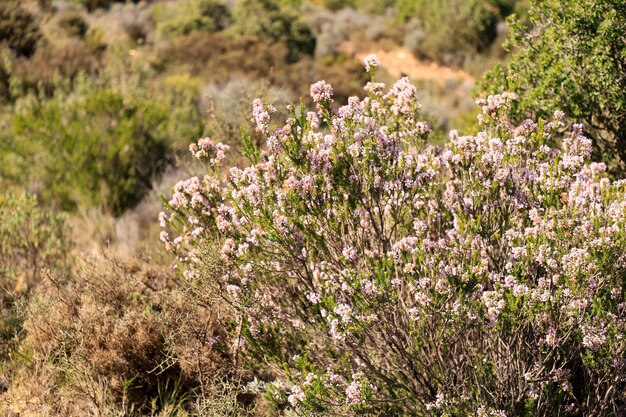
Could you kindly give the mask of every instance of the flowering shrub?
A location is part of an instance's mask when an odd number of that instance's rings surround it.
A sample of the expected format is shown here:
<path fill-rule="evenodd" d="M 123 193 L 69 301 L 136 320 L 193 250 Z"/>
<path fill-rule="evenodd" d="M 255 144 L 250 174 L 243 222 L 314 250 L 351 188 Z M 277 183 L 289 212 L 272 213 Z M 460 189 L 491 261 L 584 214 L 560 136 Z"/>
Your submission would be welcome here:
<path fill-rule="evenodd" d="M 604 179 L 602 163 L 584 164 L 592 146 L 578 125 L 564 133 L 559 111 L 549 122 L 526 121 L 515 127 L 506 117 L 515 95 L 502 93 L 480 101 L 479 134 L 466 137 L 452 131 L 445 147 L 428 146 L 429 125 L 421 120 L 415 88 L 404 77 L 387 90 L 372 77 L 363 100 L 352 96 L 346 105 L 332 109 L 332 87 L 322 80 L 310 87 L 316 111 L 295 110 L 282 128 L 272 129 L 273 106 L 255 100 L 253 112 L 258 129 L 268 140 L 263 152 L 244 141 L 244 152 L 251 164 L 219 175 L 226 147 L 204 138 L 190 150 L 208 161 L 212 174 L 179 182 L 161 220 L 171 228 L 161 234 L 167 247 L 177 254 L 187 278 L 206 274 L 204 249 L 219 240 L 227 273 L 215 280 L 222 296 L 241 313 L 241 324 L 233 340 L 235 350 L 284 366 L 285 371 L 267 392 L 275 403 L 326 414 L 337 413 L 404 415 L 611 415 L 626 406 L 623 394 L 626 387 L 624 278 L 626 270 L 626 182 Z M 373 76 L 378 60 L 368 56 L 367 64 Z"/>

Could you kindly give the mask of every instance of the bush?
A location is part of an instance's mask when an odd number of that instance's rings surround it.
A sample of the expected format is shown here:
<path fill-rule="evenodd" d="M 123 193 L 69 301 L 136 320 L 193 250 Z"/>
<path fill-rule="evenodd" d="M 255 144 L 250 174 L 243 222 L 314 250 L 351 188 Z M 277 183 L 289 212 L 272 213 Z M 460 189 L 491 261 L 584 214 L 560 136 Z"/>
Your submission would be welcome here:
<path fill-rule="evenodd" d="M 5 161 L 12 160 L 11 164 L 0 169 L 13 175 L 16 182 L 32 186 L 44 200 L 65 210 L 74 210 L 78 204 L 98 206 L 117 214 L 137 203 L 151 186 L 152 182 L 172 159 L 171 150 L 176 147 L 176 135 L 200 134 L 202 126 L 196 107 L 183 97 L 175 98 L 166 92 L 159 95 L 150 92 L 150 88 L 138 80 L 126 79 L 122 82 L 114 77 L 99 80 L 85 79 L 78 83 L 73 92 L 56 91 L 50 100 L 24 100 L 12 116 L 10 136 L 3 145 Z"/>
<path fill-rule="evenodd" d="M 144 22 L 136 18 L 137 19 L 131 20 L 126 20 L 122 22 L 122 26 L 128 37 L 132 42 L 139 44 L 145 43 L 149 33 L 149 29 L 148 25 Z"/>
<path fill-rule="evenodd" d="M 0 50 L 0 103 L 10 102 L 13 97 L 12 91 L 12 84 L 13 60 L 10 51 L 6 49 Z"/>
<path fill-rule="evenodd" d="M 58 273 L 64 269 L 69 245 L 64 232 L 64 224 L 62 219 L 40 208 L 35 197 L 24 193 L 5 192 L 0 195 L 0 217 L 2 221 L 0 225 L 0 275 L 3 281 L 1 286 L 3 292 L 14 293 L 25 293 L 36 283 L 44 271 Z"/>
<path fill-rule="evenodd" d="M 40 208 L 35 197 L 24 193 L 5 192 L 0 194 L 0 368 L 4 366 L 9 354 L 20 337 L 23 318 L 19 307 L 20 301 L 24 300 L 40 282 L 43 275 L 54 274 L 61 277 L 67 272 L 69 243 L 65 233 L 65 226 L 62 219 Z M 0 385 L 5 382 L 0 379 Z"/>
<path fill-rule="evenodd" d="M 69 13 L 65 14 L 59 18 L 59 25 L 69 36 L 73 36 L 81 38 L 84 38 L 89 28 L 88 24 L 83 17 L 79 13 Z"/>
<path fill-rule="evenodd" d="M 488 74 L 480 87 L 482 94 L 492 94 L 495 90 L 505 89 L 518 93 L 521 99 L 515 103 L 511 116 L 516 123 L 528 117 L 545 119 L 558 107 L 565 112 L 570 123 L 583 122 L 587 133 L 594 140 L 594 158 L 606 160 L 614 173 L 623 173 L 626 168 L 626 113 L 622 110 L 626 104 L 626 72 L 624 68 L 624 57 L 626 53 L 626 6 L 622 1 L 604 0 L 565 1 L 545 1 L 531 1 L 530 27 L 518 21 L 512 22 L 508 46 L 511 56 L 507 64 L 498 66 Z"/>
<path fill-rule="evenodd" d="M 250 101 L 257 96 L 261 96 L 276 104 L 280 108 L 284 109 L 294 97 L 287 90 L 269 86 L 265 83 L 260 81 L 253 81 L 244 77 L 231 79 L 226 83 L 212 83 L 204 87 L 202 92 L 203 108 L 207 110 L 202 112 L 207 115 L 207 121 L 206 128 L 207 134 L 229 144 L 237 150 L 241 143 L 240 139 L 242 134 L 253 136 L 254 140 L 260 141 L 264 138 L 254 130 L 254 123 L 249 119 Z M 285 117 L 288 113 L 284 111 Z"/>
<path fill-rule="evenodd" d="M 288 47 L 288 62 L 295 62 L 303 55 L 314 55 L 316 40 L 311 30 L 300 18 L 296 10 L 285 6 L 281 7 L 279 3 L 274 0 L 241 0 L 236 5 L 233 12 L 234 23 L 232 30 L 239 35 L 252 35 L 271 43 L 282 42 Z"/>
<path fill-rule="evenodd" d="M 281 42 L 270 45 L 258 38 L 250 36 L 234 39 L 223 33 L 201 33 L 197 32 L 181 38 L 165 48 L 160 52 L 162 68 L 176 63 L 186 65 L 192 73 L 212 82 L 225 83 L 239 76 L 244 76 L 252 79 L 268 81 L 271 85 L 281 88 L 286 88 L 300 95 L 306 93 L 306 85 L 316 79 L 326 78 L 338 84 L 338 96 L 346 99 L 359 91 L 361 81 L 366 80 L 366 73 L 357 61 L 345 55 L 331 56 L 315 61 L 307 56 L 294 63 L 288 63 L 288 49 Z"/>
<path fill-rule="evenodd" d="M 465 59 L 487 49 L 496 37 L 496 28 L 498 16 L 498 10 L 489 2 L 481 0 L 450 0 L 421 0 L 412 4 L 415 10 L 415 14 L 409 15 L 417 21 L 417 30 L 424 32 L 420 43 L 412 46 L 412 50 L 416 55 L 449 64 L 456 65 L 462 64 Z"/>
<path fill-rule="evenodd" d="M 320 59 L 313 60 L 307 58 L 272 74 L 269 78 L 274 85 L 283 85 L 288 87 L 298 95 L 302 96 L 308 93 L 307 84 L 316 79 L 325 79 L 329 82 L 333 82 L 337 87 L 335 93 L 337 100 L 346 100 L 351 96 L 358 94 L 363 81 L 367 79 L 367 74 L 357 60 L 345 54 L 340 54 L 336 56 L 327 56 Z M 312 103 L 310 97 L 305 97 L 305 103 Z"/>
<path fill-rule="evenodd" d="M 290 406 L 305 412 L 324 414 L 527 416 L 569 415 L 619 415 L 626 405 L 623 393 L 626 388 L 624 275 L 626 271 L 626 184 L 603 178 L 604 164 L 584 164 L 591 147 L 580 126 L 563 133 L 563 113 L 556 113 L 549 123 L 526 121 L 516 127 L 506 118 L 514 96 L 507 93 L 482 100 L 478 135 L 462 137 L 452 131 L 450 143 L 442 148 L 424 144 L 430 128 L 420 120 L 415 88 L 404 77 L 386 93 L 380 84 L 368 84 L 365 99 L 352 98 L 335 112 L 331 110 L 332 88 L 322 81 L 310 87 L 316 111 L 295 110 L 283 128 L 271 129 L 273 107 L 257 100 L 252 104 L 257 127 L 268 140 L 262 153 L 247 141 L 243 150 L 251 165 L 231 168 L 225 180 L 221 175 L 225 147 L 206 138 L 191 146 L 193 155 L 207 161 L 212 174 L 179 182 L 163 217 L 180 235 L 161 234 L 166 246 L 178 255 L 187 280 L 209 274 L 204 249 L 219 243 L 226 272 L 212 283 L 241 315 L 241 330 L 246 342 L 234 338 L 244 355 L 285 370 L 266 393 L 279 407 Z"/>
<path fill-rule="evenodd" d="M 42 10 L 44 12 L 48 12 L 52 11 L 52 0 L 37 0 L 37 3 L 41 11 Z"/>
<path fill-rule="evenodd" d="M 36 49 L 36 45 L 41 36 L 38 25 L 33 15 L 21 7 L 18 1 L 14 0 L 6 0 L 0 3 L 0 46 L 7 46 L 19 55 L 28 56 L 32 55 Z"/>
<path fill-rule="evenodd" d="M 190 409 L 197 389 L 207 397 L 219 393 L 219 379 L 227 380 L 227 372 L 231 370 L 231 359 L 223 343 L 227 340 L 223 329 L 210 309 L 199 305 L 178 286 L 171 272 L 142 262 L 124 261 L 106 256 L 101 259 L 93 258 L 81 260 L 78 271 L 68 280 L 48 280 L 46 288 L 29 303 L 24 327 L 26 335 L 18 352 L 23 358 L 6 393 L 0 393 L 0 403 L 8 407 L 8 414 L 60 416 L 83 416 L 87 413 L 92 415 L 177 416 Z"/>
<path fill-rule="evenodd" d="M 217 80 L 221 81 L 228 80 L 233 74 L 253 74 L 258 77 L 269 75 L 270 69 L 275 66 L 277 70 L 284 66 L 287 52 L 285 46 L 280 44 L 269 45 L 254 37 L 243 37 L 235 40 L 223 33 L 208 33 L 196 32 L 178 39 L 160 51 L 161 65 L 165 67 L 174 63 L 186 64 L 194 74 L 202 74 L 204 78 L 212 81 Z"/>
<path fill-rule="evenodd" d="M 67 82 L 71 84 L 80 73 L 89 74 L 94 74 L 101 69 L 102 55 L 99 51 L 95 51 L 84 43 L 78 40 L 72 40 L 62 47 L 50 46 L 38 49 L 29 59 L 21 59 L 16 61 L 13 75 L 19 80 L 23 90 L 21 95 L 26 95 L 28 91 L 39 91 L 47 95 L 52 95 L 57 88 Z"/>
<path fill-rule="evenodd" d="M 357 51 L 371 49 L 374 42 L 377 48 L 386 49 L 386 44 L 395 49 L 400 42 L 404 28 L 392 19 L 382 16 L 372 16 L 362 11 L 349 8 L 345 8 L 335 12 L 322 9 L 315 9 L 307 14 L 307 22 L 314 32 L 316 39 L 315 57 L 323 57 L 330 55 L 339 55 L 342 48 L 347 47 Z"/>
<path fill-rule="evenodd" d="M 86 8 L 90 12 L 92 12 L 99 8 L 105 9 L 109 8 L 112 4 L 121 2 L 123 3 L 128 0 L 72 0 L 73 2 L 81 5 Z M 139 1 L 134 1 L 135 3 Z"/>
<path fill-rule="evenodd" d="M 153 7 L 152 12 L 157 32 L 162 38 L 172 38 L 190 34 L 195 31 L 216 32 L 223 30 L 231 24 L 231 17 L 230 10 L 221 2 L 214 0 L 185 0 L 182 4 L 178 3 L 174 4 L 158 4 Z"/>

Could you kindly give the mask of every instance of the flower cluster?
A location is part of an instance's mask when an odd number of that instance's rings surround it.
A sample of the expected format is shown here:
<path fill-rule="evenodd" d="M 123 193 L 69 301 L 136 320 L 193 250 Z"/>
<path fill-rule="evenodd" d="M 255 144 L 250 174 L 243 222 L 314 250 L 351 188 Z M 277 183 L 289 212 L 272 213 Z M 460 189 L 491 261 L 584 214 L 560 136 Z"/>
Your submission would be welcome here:
<path fill-rule="evenodd" d="M 210 166 L 221 166 L 225 158 L 225 154 L 230 148 L 228 145 L 214 142 L 209 138 L 202 138 L 196 143 L 192 143 L 189 147 L 191 154 L 196 158 L 200 160 L 207 161 Z"/>
<path fill-rule="evenodd" d="M 255 100 L 254 117 L 268 144 L 245 168 L 230 168 L 226 180 L 195 178 L 178 184 L 163 220 L 181 235 L 163 240 L 177 255 L 187 277 L 206 271 L 199 249 L 219 242 L 226 273 L 216 278 L 222 296 L 244 315 L 245 354 L 275 360 L 289 371 L 271 397 L 294 407 L 328 410 L 339 407 L 357 413 L 412 414 L 510 415 L 521 412 L 549 415 L 567 405 L 575 413 L 587 414 L 622 407 L 626 375 L 626 305 L 623 289 L 626 266 L 626 182 L 605 179 L 603 164 L 584 164 L 591 147 L 578 125 L 564 134 L 560 112 L 550 122 L 528 120 L 514 127 L 505 116 L 516 96 L 507 93 L 480 101 L 479 133 L 472 137 L 453 132 L 443 148 L 426 144 L 430 129 L 420 117 L 416 88 L 404 77 L 388 89 L 381 83 L 368 83 L 365 98 L 351 97 L 343 107 L 331 108 L 332 86 L 322 81 L 310 87 L 317 111 L 295 110 L 283 126 L 270 132 L 271 108 Z M 367 58 L 370 69 L 379 64 L 373 57 Z"/>
<path fill-rule="evenodd" d="M 326 102 L 330 101 L 333 93 L 333 90 L 331 85 L 322 80 L 312 85 L 311 84 L 310 93 L 312 98 L 315 103 Z"/>
<path fill-rule="evenodd" d="M 374 54 L 370 54 L 364 58 L 364 62 L 365 68 L 367 72 L 371 72 L 382 65 L 378 57 Z"/>
<path fill-rule="evenodd" d="M 252 101 L 253 111 L 253 120 L 256 124 L 258 130 L 263 133 L 267 134 L 269 129 L 269 125 L 271 118 L 271 114 L 275 113 L 276 109 L 271 105 L 264 105 L 262 101 L 258 98 Z"/>

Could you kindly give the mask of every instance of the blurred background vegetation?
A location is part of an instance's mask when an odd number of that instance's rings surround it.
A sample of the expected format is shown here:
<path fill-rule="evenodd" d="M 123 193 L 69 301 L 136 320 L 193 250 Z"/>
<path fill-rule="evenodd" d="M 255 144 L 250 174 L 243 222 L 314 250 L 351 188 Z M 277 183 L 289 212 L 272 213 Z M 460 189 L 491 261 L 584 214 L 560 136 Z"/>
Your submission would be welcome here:
<path fill-rule="evenodd" d="M 159 1 L 69 0 L 0 0 L 0 14 L 0 376 L 0 414 L 12 416 L 239 415 L 268 415 L 257 395 L 262 389 L 261 370 L 237 363 L 223 337 L 230 324 L 218 320 L 224 307 L 201 291 L 207 282 L 184 282 L 171 271 L 169 259 L 158 240 L 160 200 L 178 180 L 203 172 L 188 156 L 187 144 L 205 135 L 232 145 L 231 162 L 236 162 L 242 133 L 254 137 L 250 103 L 256 96 L 274 104 L 283 116 L 289 102 L 309 102 L 309 84 L 322 79 L 333 85 L 337 104 L 358 93 L 368 78 L 360 60 L 370 53 L 378 53 L 383 65 L 378 77 L 387 83 L 407 74 L 419 88 L 424 109 L 435 131 L 433 141 L 442 141 L 449 128 L 471 133 L 475 112 L 471 91 L 484 72 L 508 57 L 502 45 L 509 33 L 506 17 L 515 14 L 518 31 L 530 24 L 527 0 L 167 0 Z"/>

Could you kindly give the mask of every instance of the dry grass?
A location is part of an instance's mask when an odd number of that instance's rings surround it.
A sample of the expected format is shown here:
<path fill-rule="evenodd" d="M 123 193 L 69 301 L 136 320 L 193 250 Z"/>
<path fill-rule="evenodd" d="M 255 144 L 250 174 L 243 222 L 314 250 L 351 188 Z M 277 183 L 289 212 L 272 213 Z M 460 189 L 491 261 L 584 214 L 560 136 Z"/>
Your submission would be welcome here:
<path fill-rule="evenodd" d="M 14 354 L 11 369 L 6 369 L 1 382 L 7 390 L 0 395 L 0 411 L 6 415 L 35 416 L 134 415 L 179 415 L 196 407 L 200 398 L 220 398 L 221 387 L 216 381 L 230 381 L 235 376 L 225 327 L 219 322 L 220 313 L 214 305 L 200 303 L 177 279 L 171 270 L 152 266 L 145 262 L 121 260 L 107 255 L 82 259 L 76 275 L 64 283 L 49 277 L 42 282 L 33 298 L 24 309 L 24 339 Z"/>

